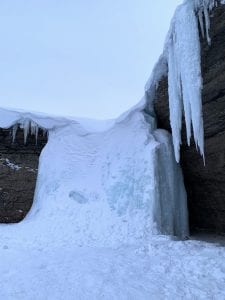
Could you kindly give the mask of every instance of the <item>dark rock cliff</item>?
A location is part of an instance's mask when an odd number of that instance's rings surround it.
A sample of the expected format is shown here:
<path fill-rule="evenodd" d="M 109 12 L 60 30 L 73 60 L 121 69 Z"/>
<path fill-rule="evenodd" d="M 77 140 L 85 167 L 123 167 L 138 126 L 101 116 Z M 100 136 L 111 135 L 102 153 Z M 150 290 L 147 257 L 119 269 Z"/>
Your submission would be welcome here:
<path fill-rule="evenodd" d="M 15 142 L 12 143 L 12 129 L 0 129 L 0 223 L 12 223 L 21 221 L 30 209 L 33 202 L 33 198 L 35 189 L 37 174 L 39 156 L 43 148 L 47 141 L 46 134 L 44 137 L 42 131 L 40 131 L 37 144 L 34 136 L 28 136 L 27 144 L 24 144 L 24 135 L 22 130 L 18 130 Z"/>
<path fill-rule="evenodd" d="M 202 230 L 209 232 L 225 233 L 225 5 L 220 5 L 211 12 L 211 25 L 210 34 L 212 43 L 210 47 L 205 40 L 201 40 L 202 58 L 203 90 L 203 112 L 205 136 L 205 146 L 206 166 L 204 166 L 202 158 L 197 151 L 192 140 L 191 147 L 187 147 L 185 132 L 185 127 L 183 121 L 182 138 L 181 161 L 188 198 L 190 221 L 191 231 Z M 156 93 L 154 104 L 158 120 L 158 126 L 171 131 L 169 119 L 168 92 L 168 85 L 167 78 L 162 78 Z"/>

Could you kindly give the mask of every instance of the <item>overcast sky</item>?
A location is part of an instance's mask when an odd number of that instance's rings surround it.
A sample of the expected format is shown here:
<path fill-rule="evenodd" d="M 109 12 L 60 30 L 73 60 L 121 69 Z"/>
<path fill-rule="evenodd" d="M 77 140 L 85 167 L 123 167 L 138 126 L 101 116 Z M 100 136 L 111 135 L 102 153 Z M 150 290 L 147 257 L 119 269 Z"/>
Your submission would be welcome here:
<path fill-rule="evenodd" d="M 157 59 L 162 51 L 164 40 L 169 27 L 170 20 L 177 5 L 183 1 L 179 0 L 60 0 L 20 0 L 8 1 L 0 0 L 0 34 L 1 38 L 0 57 L 0 105 L 6 107 L 14 107 L 65 115 L 83 116 L 97 118 L 110 118 L 115 117 L 138 102 L 143 94 L 145 84 Z"/>

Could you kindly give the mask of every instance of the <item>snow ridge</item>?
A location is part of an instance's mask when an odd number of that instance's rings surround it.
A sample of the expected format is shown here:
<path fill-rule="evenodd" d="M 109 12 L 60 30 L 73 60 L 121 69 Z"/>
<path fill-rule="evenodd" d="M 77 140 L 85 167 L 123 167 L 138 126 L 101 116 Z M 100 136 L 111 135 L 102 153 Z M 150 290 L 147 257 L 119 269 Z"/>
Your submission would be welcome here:
<path fill-rule="evenodd" d="M 176 161 L 179 162 L 180 158 L 181 133 L 182 121 L 182 116 L 184 113 L 185 119 L 188 146 L 190 142 L 193 127 L 193 134 L 196 145 L 204 159 L 204 135 L 202 109 L 202 85 L 200 35 L 198 25 L 200 23 L 201 35 L 206 38 L 209 44 L 211 43 L 209 34 L 210 24 L 209 11 L 218 4 L 218 1 L 212 0 L 186 0 L 178 7 L 172 20 L 170 29 L 168 33 L 163 52 L 155 68 L 151 77 L 147 83 L 145 89 L 147 96 L 147 104 L 153 107 L 154 96 L 159 80 L 168 73 L 168 84 L 170 117 Z M 225 1 L 220 1 L 223 5 Z"/>

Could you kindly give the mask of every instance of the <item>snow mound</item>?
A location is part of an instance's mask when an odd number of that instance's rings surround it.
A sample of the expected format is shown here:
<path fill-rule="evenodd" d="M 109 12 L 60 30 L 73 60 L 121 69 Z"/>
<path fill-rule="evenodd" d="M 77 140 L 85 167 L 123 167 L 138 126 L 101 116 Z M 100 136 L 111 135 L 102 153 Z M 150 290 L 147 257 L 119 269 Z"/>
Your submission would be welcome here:
<path fill-rule="evenodd" d="M 96 128 L 96 123 L 91 127 L 91 121 L 87 121 L 88 126 L 76 119 L 54 118 L 43 115 L 12 111 L 0 110 L 1 127 L 18 126 L 27 124 L 22 127 L 27 134 L 29 126 L 34 123 L 39 127 L 49 131 L 47 144 L 41 153 L 36 191 L 33 207 L 24 221 L 16 225 L 9 225 L 1 229 L 13 239 L 14 234 L 24 238 L 28 235 L 31 245 L 34 240 L 44 244 L 59 241 L 65 244 L 68 239 L 73 239 L 76 245 L 92 245 L 117 246 L 123 244 L 146 243 L 153 234 L 162 233 L 173 235 L 184 236 L 188 235 L 186 196 L 181 172 L 174 159 L 170 135 L 162 130 L 156 130 L 155 119 L 143 113 L 143 106 L 139 105 L 116 120 L 108 122 L 104 122 Z"/>

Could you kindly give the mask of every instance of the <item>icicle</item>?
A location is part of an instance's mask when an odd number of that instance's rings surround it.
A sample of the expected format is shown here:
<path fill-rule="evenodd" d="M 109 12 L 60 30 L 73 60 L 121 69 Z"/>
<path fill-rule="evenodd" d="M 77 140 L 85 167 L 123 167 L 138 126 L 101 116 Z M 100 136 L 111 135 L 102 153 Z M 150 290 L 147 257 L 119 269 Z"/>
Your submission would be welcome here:
<path fill-rule="evenodd" d="M 12 135 L 12 140 L 14 144 L 15 140 L 18 128 L 18 124 L 17 123 L 13 126 Z"/>
<path fill-rule="evenodd" d="M 170 99 L 172 99 L 169 106 L 170 112 L 170 121 L 173 134 L 173 141 L 175 152 L 176 161 L 180 161 L 180 155 L 181 135 L 180 135 L 182 124 L 182 99 L 180 82 L 180 78 L 178 72 L 179 68 L 178 64 L 178 60 L 176 58 L 176 53 L 174 53 L 174 47 L 175 37 L 173 34 L 173 37 L 169 46 L 168 61 L 168 67 L 170 71 L 168 74 L 168 81 L 170 82 L 174 82 L 174 84 L 169 84 L 169 91 Z M 176 119 L 173 120 L 173 116 L 176 116 Z"/>
<path fill-rule="evenodd" d="M 187 2 L 186 5 L 180 6 L 176 14 L 173 25 L 170 38 L 170 42 L 167 46 L 168 64 L 169 69 L 168 73 L 169 93 L 170 117 L 176 160 L 179 161 L 179 155 L 181 140 L 182 105 L 182 98 L 185 118 L 188 145 L 190 145 L 191 131 L 191 126 L 192 124 L 194 135 L 194 140 L 202 155 L 204 155 L 204 138 L 202 114 L 202 98 L 201 91 L 202 87 L 201 68 L 200 43 L 197 18 L 196 16 L 194 7 L 191 2 Z"/>
<path fill-rule="evenodd" d="M 204 16 L 205 20 L 206 34 L 208 44 L 211 45 L 211 39 L 209 35 L 210 26 L 210 22 L 208 10 L 209 8 L 204 5 Z"/>
<path fill-rule="evenodd" d="M 211 11 L 216 5 L 217 7 L 217 1 L 213 0 L 193 0 L 194 2 L 194 7 L 195 11 L 197 11 L 202 34 L 203 38 L 206 36 L 208 44 L 210 45 L 211 43 L 211 39 L 209 34 L 210 26 L 210 22 L 209 11 Z M 204 22 L 203 19 L 203 15 L 204 17 Z M 204 27 L 205 24 L 205 29 Z M 222 1 L 221 2 L 222 4 Z"/>
<path fill-rule="evenodd" d="M 38 124 L 34 123 L 36 122 L 31 121 L 31 134 L 35 136 L 36 142 L 36 146 L 38 141 L 38 136 L 39 128 Z"/>
<path fill-rule="evenodd" d="M 46 129 L 42 129 L 43 131 L 43 138 L 47 133 L 48 135 L 48 131 Z"/>
<path fill-rule="evenodd" d="M 35 134 L 36 146 L 38 142 L 38 139 L 39 127 L 37 125 Z"/>
<path fill-rule="evenodd" d="M 40 127 L 39 126 L 37 123 L 29 119 L 23 119 L 17 122 L 13 127 L 12 133 L 12 137 L 13 143 L 15 140 L 17 131 L 19 127 L 24 131 L 24 144 L 28 143 L 27 142 L 27 138 L 29 134 L 30 132 L 30 134 L 35 136 L 36 144 L 37 146 L 39 131 Z M 41 128 L 43 132 L 43 138 L 46 134 L 48 138 L 48 135 L 49 131 L 47 129 L 43 128 Z"/>
<path fill-rule="evenodd" d="M 36 123 L 32 121 L 30 123 L 30 129 L 31 135 L 35 135 L 35 131 Z"/>
<path fill-rule="evenodd" d="M 28 135 L 29 134 L 30 126 L 30 121 L 29 119 L 25 119 L 21 121 L 20 122 L 20 128 L 23 129 L 24 133 L 24 144 L 26 144 Z"/>
<path fill-rule="evenodd" d="M 198 17 L 201 31 L 202 37 L 205 38 L 204 24 L 203 17 L 203 12 L 201 8 L 198 13 Z"/>

